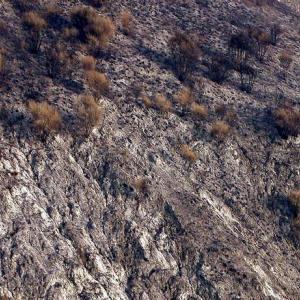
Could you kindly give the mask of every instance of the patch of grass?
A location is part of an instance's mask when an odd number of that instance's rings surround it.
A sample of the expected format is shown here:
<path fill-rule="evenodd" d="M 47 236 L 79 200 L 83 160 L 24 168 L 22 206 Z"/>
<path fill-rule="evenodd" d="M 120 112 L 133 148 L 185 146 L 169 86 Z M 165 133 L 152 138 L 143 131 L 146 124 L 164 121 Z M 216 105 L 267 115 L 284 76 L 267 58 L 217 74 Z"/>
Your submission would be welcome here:
<path fill-rule="evenodd" d="M 86 81 L 89 87 L 92 91 L 95 98 L 98 99 L 103 95 L 104 95 L 108 92 L 110 83 L 106 75 L 103 73 L 98 72 L 94 70 L 91 70 L 86 72 Z"/>
<path fill-rule="evenodd" d="M 291 135 L 292 136 L 297 136 L 300 132 L 300 110 L 298 109 L 294 109 L 290 107 L 281 107 L 283 108 L 278 108 L 274 113 L 276 123 L 282 135 L 287 136 Z"/>
<path fill-rule="evenodd" d="M 28 109 L 32 116 L 34 125 L 39 132 L 43 134 L 49 134 L 53 132 L 57 132 L 61 127 L 62 123 L 60 114 L 55 107 L 54 107 L 46 102 L 43 102 L 39 103 L 34 101 L 30 101 L 28 105 Z"/>
<path fill-rule="evenodd" d="M 165 113 L 170 111 L 172 107 L 172 104 L 165 96 L 161 95 L 157 95 L 155 99 L 155 103 L 156 107 L 162 112 L 166 112 Z"/>
<path fill-rule="evenodd" d="M 193 102 L 191 105 L 191 111 L 195 117 L 196 116 L 198 118 L 202 119 L 206 119 L 208 116 L 208 108 L 205 106 L 204 105 Z"/>
<path fill-rule="evenodd" d="M 78 118 L 80 121 L 80 128 L 84 131 L 86 135 L 90 134 L 93 128 L 100 124 L 104 119 L 104 110 L 102 106 L 97 104 L 93 96 L 87 95 L 83 95 L 80 99 L 77 104 L 76 110 Z"/>
<path fill-rule="evenodd" d="M 175 97 L 177 101 L 180 105 L 184 107 L 189 106 L 191 105 L 194 99 L 194 96 L 191 88 L 185 87 L 177 93 L 176 97 Z"/>
<path fill-rule="evenodd" d="M 73 26 L 77 29 L 79 34 L 78 37 L 84 42 L 88 42 L 94 47 L 101 49 L 107 46 L 114 35 L 116 30 L 113 21 L 108 17 L 99 15 L 95 10 L 89 7 L 76 7 L 71 14 L 71 19 Z"/>
<path fill-rule="evenodd" d="M 90 71 L 95 70 L 96 66 L 96 59 L 92 56 L 81 56 L 80 59 L 81 64 L 83 69 L 86 71 Z"/>
<path fill-rule="evenodd" d="M 131 12 L 127 10 L 123 10 L 120 15 L 120 20 L 123 32 L 127 35 L 133 35 L 134 33 L 134 18 Z"/>
<path fill-rule="evenodd" d="M 191 163 L 195 162 L 198 158 L 196 153 L 195 153 L 191 147 L 186 144 L 184 144 L 180 146 L 180 152 L 183 158 L 186 160 Z"/>
<path fill-rule="evenodd" d="M 43 34 L 43 32 L 47 26 L 47 22 L 43 19 L 43 17 L 36 12 L 32 11 L 29 11 L 24 14 L 23 18 L 23 22 L 26 28 L 29 30 L 30 34 L 30 38 L 28 41 L 30 50 L 35 53 L 39 51 L 41 45 Z"/>
<path fill-rule="evenodd" d="M 231 130 L 231 128 L 229 124 L 224 121 L 217 120 L 219 121 L 216 121 L 212 124 L 211 131 L 212 136 L 216 137 L 218 139 L 222 140 L 226 138 L 229 134 Z"/>

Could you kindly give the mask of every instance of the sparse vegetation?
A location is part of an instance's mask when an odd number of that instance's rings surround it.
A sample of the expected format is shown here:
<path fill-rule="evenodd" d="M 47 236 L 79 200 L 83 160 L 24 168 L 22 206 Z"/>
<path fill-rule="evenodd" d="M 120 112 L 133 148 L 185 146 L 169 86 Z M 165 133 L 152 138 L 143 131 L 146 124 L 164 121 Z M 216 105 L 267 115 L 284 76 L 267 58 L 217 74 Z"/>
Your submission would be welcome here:
<path fill-rule="evenodd" d="M 270 29 L 270 36 L 272 45 L 276 46 L 278 42 L 279 37 L 282 33 L 282 29 L 280 25 L 281 24 L 276 23 L 272 24 L 272 25 Z"/>
<path fill-rule="evenodd" d="M 191 111 L 197 118 L 204 119 L 208 117 L 208 108 L 206 106 L 193 102 L 191 105 Z"/>
<path fill-rule="evenodd" d="M 93 128 L 100 124 L 104 119 L 104 110 L 102 106 L 97 104 L 93 96 L 87 95 L 83 95 L 85 96 L 81 96 L 76 108 L 78 119 L 79 117 L 80 123 L 80 127 L 84 132 L 87 135 L 91 132 Z"/>
<path fill-rule="evenodd" d="M 2 82 L 6 76 L 7 74 L 7 66 L 6 57 L 3 51 L 0 51 L 0 81 Z"/>
<path fill-rule="evenodd" d="M 246 92 L 249 93 L 251 92 L 255 83 L 255 81 L 257 77 L 257 72 L 254 68 L 249 65 L 245 63 L 240 63 L 240 64 L 236 66 L 238 72 L 240 77 L 240 88 L 241 90 Z"/>
<path fill-rule="evenodd" d="M 179 104 L 184 107 L 190 106 L 192 103 L 194 99 L 193 91 L 189 88 L 186 87 L 181 90 L 180 90 L 176 96 L 176 99 Z"/>
<path fill-rule="evenodd" d="M 65 74 L 67 71 L 69 67 L 71 59 L 66 50 L 60 45 L 56 45 L 47 50 L 46 54 L 47 60 L 46 64 L 48 72 L 48 75 L 53 78 L 58 76 L 60 74 Z"/>
<path fill-rule="evenodd" d="M 198 61 L 200 53 L 198 42 L 194 36 L 186 34 L 187 33 L 176 32 L 174 36 L 170 40 L 169 44 L 173 59 L 175 71 L 179 79 L 183 81 L 187 79 L 193 71 Z"/>
<path fill-rule="evenodd" d="M 281 107 L 275 111 L 275 117 L 276 123 L 279 129 L 281 134 L 285 136 L 290 136 L 288 135 L 297 136 L 300 132 L 300 110 L 298 109 L 294 109 L 290 107 Z"/>
<path fill-rule="evenodd" d="M 131 12 L 127 10 L 123 10 L 120 15 L 120 19 L 123 32 L 127 35 L 133 35 L 134 31 L 134 18 Z"/>
<path fill-rule="evenodd" d="M 78 31 L 79 35 L 78 36 L 83 42 L 87 42 L 91 44 L 94 48 L 98 49 L 102 49 L 108 45 L 115 33 L 115 26 L 112 21 L 109 17 L 103 16 L 98 15 L 96 11 L 89 7 L 77 7 L 72 11 L 71 18 L 73 25 Z"/>
<path fill-rule="evenodd" d="M 34 101 L 30 101 L 28 105 L 28 109 L 32 116 L 34 125 L 38 131 L 42 133 L 43 134 L 50 134 L 50 133 L 58 131 L 60 128 L 62 123 L 60 114 L 55 107 L 54 107 L 46 102 L 43 102 L 39 103 Z"/>
<path fill-rule="evenodd" d="M 110 83 L 106 75 L 102 73 L 98 72 L 94 70 L 91 70 L 86 72 L 86 80 L 89 87 L 92 91 L 95 98 L 98 99 L 103 95 L 105 95 L 108 91 Z"/>
<path fill-rule="evenodd" d="M 232 68 L 233 67 L 231 61 L 227 58 L 224 56 L 220 55 L 218 56 L 210 57 L 207 62 L 206 64 L 208 68 L 208 75 L 211 80 L 219 84 L 221 84 L 227 79 Z"/>
<path fill-rule="evenodd" d="M 211 132 L 212 136 L 213 136 L 221 140 L 222 140 L 228 136 L 231 130 L 231 128 L 229 124 L 224 121 L 223 121 L 217 120 L 219 121 L 215 121 L 212 125 Z"/>
<path fill-rule="evenodd" d="M 142 98 L 143 104 L 146 106 L 144 107 L 150 108 L 153 104 L 151 99 L 147 96 L 143 96 Z"/>
<path fill-rule="evenodd" d="M 92 56 L 82 56 L 80 59 L 81 65 L 82 63 L 82 68 L 86 71 L 90 71 L 95 70 L 96 66 L 96 59 Z"/>
<path fill-rule="evenodd" d="M 193 149 L 186 144 L 184 144 L 180 146 L 180 152 L 183 158 L 189 162 L 192 163 L 196 161 L 197 159 L 197 155 L 193 150 Z"/>
<path fill-rule="evenodd" d="M 282 69 L 282 74 L 284 79 L 286 79 L 288 70 L 289 70 L 292 64 L 293 60 L 293 58 L 291 54 L 286 51 L 284 51 L 279 55 L 279 59 L 280 65 Z"/>
<path fill-rule="evenodd" d="M 132 184 L 136 191 L 140 193 L 145 194 L 149 192 L 149 180 L 148 182 L 147 178 L 141 177 L 139 177 L 135 179 Z"/>
<path fill-rule="evenodd" d="M 263 62 L 266 56 L 267 51 L 269 46 L 271 43 L 271 39 L 270 34 L 259 29 L 255 27 L 250 27 L 248 31 L 248 34 L 250 38 L 254 41 L 255 48 L 255 53 L 259 61 Z"/>
<path fill-rule="evenodd" d="M 171 103 L 165 96 L 161 95 L 157 95 L 155 99 L 155 104 L 156 106 L 160 111 L 165 113 L 170 111 L 172 107 L 172 105 Z"/>
<path fill-rule="evenodd" d="M 31 11 L 24 14 L 23 21 L 25 26 L 30 32 L 30 39 L 28 39 L 29 49 L 33 52 L 38 52 L 40 48 L 42 42 L 43 32 L 47 25 L 46 21 L 42 18 L 42 16 L 37 13 L 33 11 Z"/>
<path fill-rule="evenodd" d="M 300 189 L 298 189 L 293 191 L 292 191 L 288 197 L 288 198 L 290 202 L 294 207 L 296 210 L 296 216 L 293 222 L 294 227 L 299 238 L 300 238 Z"/>

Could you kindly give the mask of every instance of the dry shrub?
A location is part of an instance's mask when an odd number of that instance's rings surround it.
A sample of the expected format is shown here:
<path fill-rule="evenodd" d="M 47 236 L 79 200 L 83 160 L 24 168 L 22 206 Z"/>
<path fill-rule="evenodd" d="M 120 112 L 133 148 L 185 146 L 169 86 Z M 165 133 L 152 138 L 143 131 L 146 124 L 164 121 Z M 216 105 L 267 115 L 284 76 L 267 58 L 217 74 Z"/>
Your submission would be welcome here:
<path fill-rule="evenodd" d="M 193 90 L 192 92 L 191 88 L 186 87 L 181 90 L 180 90 L 176 96 L 176 99 L 179 104 L 183 106 L 187 106 L 191 105 L 194 99 Z"/>
<path fill-rule="evenodd" d="M 5 52 L 0 51 L 0 77 L 1 81 L 6 77 L 7 73 L 7 64 L 6 57 L 4 53 Z"/>
<path fill-rule="evenodd" d="M 107 46 L 115 33 L 115 26 L 112 21 L 109 17 L 101 16 L 93 9 L 88 7 L 77 7 L 72 11 L 71 18 L 72 22 L 74 26 L 78 30 L 79 34 L 79 38 L 84 42 L 88 42 L 94 47 L 101 49 Z"/>
<path fill-rule="evenodd" d="M 175 71 L 180 81 L 181 80 L 185 80 L 189 76 L 190 76 L 196 65 L 197 64 L 200 53 L 198 42 L 194 36 L 186 34 L 187 33 L 176 32 L 170 40 L 169 45 L 173 58 Z"/>
<path fill-rule="evenodd" d="M 193 151 L 191 147 L 190 147 L 186 144 L 184 144 L 180 146 L 180 152 L 184 159 L 192 163 L 193 161 L 194 163 L 197 159 L 197 156 L 195 152 Z"/>
<path fill-rule="evenodd" d="M 291 203 L 298 209 L 296 210 L 300 210 L 300 189 L 296 190 L 295 190 L 291 192 L 288 198 Z"/>
<path fill-rule="evenodd" d="M 227 109 L 226 105 L 222 103 L 220 104 L 218 104 L 215 108 L 215 112 L 220 115 L 224 115 L 226 113 Z"/>
<path fill-rule="evenodd" d="M 82 68 L 86 71 L 88 71 L 95 70 L 96 66 L 96 59 L 92 56 L 81 56 L 80 61 L 82 65 Z"/>
<path fill-rule="evenodd" d="M 208 117 L 208 108 L 206 106 L 193 102 L 191 106 L 191 112 L 196 116 L 199 118 L 204 119 Z"/>
<path fill-rule="evenodd" d="M 155 99 L 155 104 L 158 109 L 162 112 L 169 112 L 171 110 L 172 106 L 171 102 L 164 96 L 162 95 L 157 95 Z"/>
<path fill-rule="evenodd" d="M 86 80 L 89 87 L 93 92 L 95 98 L 98 99 L 103 95 L 107 93 L 110 85 L 109 81 L 106 75 L 102 73 L 93 70 L 86 72 Z"/>
<path fill-rule="evenodd" d="M 280 130 L 280 133 L 284 135 L 285 136 L 290 136 L 288 135 L 297 136 L 300 132 L 300 111 L 299 109 L 295 109 L 288 107 L 283 107 L 278 109 L 274 112 L 276 123 Z"/>
<path fill-rule="evenodd" d="M 290 202 L 296 209 L 296 218 L 295 218 L 293 223 L 299 238 L 300 238 L 300 189 L 297 190 L 293 191 L 292 191 L 288 198 Z"/>
<path fill-rule="evenodd" d="M 289 52 L 285 51 L 281 53 L 280 52 L 279 59 L 281 67 L 285 69 L 289 69 L 293 61 L 293 57 L 292 56 Z"/>
<path fill-rule="evenodd" d="M 66 74 L 71 63 L 71 58 L 67 51 L 59 44 L 54 45 L 54 46 L 47 50 L 46 55 L 47 60 L 46 64 L 48 72 L 48 75 L 52 78 L 54 78 L 61 74 L 63 75 Z"/>
<path fill-rule="evenodd" d="M 132 184 L 135 189 L 140 193 L 146 194 L 147 192 L 148 194 L 149 188 L 149 182 L 146 178 L 140 177 L 134 180 Z"/>
<path fill-rule="evenodd" d="M 62 123 L 60 114 L 56 109 L 56 108 L 50 105 L 46 102 L 39 103 L 34 101 L 30 101 L 28 105 L 28 109 L 32 116 L 35 127 L 42 133 L 45 134 L 49 134 L 49 133 L 58 131 L 60 128 Z"/>
<path fill-rule="evenodd" d="M 272 45 L 276 46 L 278 42 L 279 37 L 282 33 L 283 31 L 280 25 L 281 24 L 275 23 L 271 25 L 270 29 L 270 33 L 271 41 Z"/>
<path fill-rule="evenodd" d="M 97 104 L 94 97 L 89 95 L 85 95 L 80 98 L 80 100 L 76 108 L 78 119 L 79 117 L 80 123 L 80 127 L 84 130 L 86 134 L 89 134 L 93 128 L 100 124 L 101 120 L 102 122 L 104 118 L 104 111 L 103 107 Z"/>
<path fill-rule="evenodd" d="M 228 122 L 229 124 L 233 124 L 235 121 L 236 119 L 237 121 L 238 117 L 236 113 L 232 111 L 228 111 L 225 115 L 224 117 L 224 121 Z"/>
<path fill-rule="evenodd" d="M 127 10 L 125 10 L 121 12 L 120 16 L 120 20 L 122 27 L 123 32 L 128 35 L 133 35 L 134 31 L 134 18 L 131 12 Z"/>
<path fill-rule="evenodd" d="M 143 104 L 146 106 L 144 107 L 150 108 L 152 105 L 152 100 L 147 96 L 143 96 L 142 98 Z"/>
<path fill-rule="evenodd" d="M 212 125 L 211 132 L 212 136 L 216 137 L 217 138 L 222 140 L 222 139 L 226 138 L 229 134 L 231 130 L 231 126 L 224 121 L 217 120 L 219 121 L 215 121 Z"/>
<path fill-rule="evenodd" d="M 76 39 L 79 35 L 79 30 L 74 27 L 70 27 L 72 28 L 65 28 L 62 33 L 63 38 L 65 38 L 67 40 L 72 40 Z"/>
<path fill-rule="evenodd" d="M 42 34 L 43 30 L 47 27 L 47 23 L 46 22 L 37 12 L 31 11 L 26 13 L 25 13 L 23 17 L 23 21 L 25 26 L 29 30 L 31 35 L 29 41 L 29 46 L 30 50 L 34 52 L 38 52 L 40 48 L 42 40 Z"/>

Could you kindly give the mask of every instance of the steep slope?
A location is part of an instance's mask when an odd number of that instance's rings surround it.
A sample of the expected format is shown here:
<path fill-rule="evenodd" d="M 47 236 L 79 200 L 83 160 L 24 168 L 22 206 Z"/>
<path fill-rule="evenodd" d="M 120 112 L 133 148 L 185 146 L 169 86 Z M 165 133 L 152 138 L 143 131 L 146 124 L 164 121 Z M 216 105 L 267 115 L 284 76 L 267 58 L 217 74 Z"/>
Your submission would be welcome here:
<path fill-rule="evenodd" d="M 98 58 L 97 68 L 106 73 L 111 82 L 109 95 L 101 98 L 105 109 L 104 128 L 96 128 L 88 138 L 78 136 L 75 128 L 74 105 L 79 95 L 88 91 L 82 70 L 75 64 L 67 75 L 53 80 L 47 77 L 45 51 L 62 29 L 48 29 L 39 54 L 31 54 L 20 46 L 26 32 L 22 26 L 20 11 L 9 1 L 1 1 L 1 19 L 7 25 L 1 36 L 2 46 L 6 49 L 11 72 L 1 91 L 0 162 L 0 250 L 0 292 L 13 299 L 290 299 L 299 299 L 300 281 L 300 260 L 299 245 L 292 225 L 293 209 L 285 196 L 300 184 L 300 137 L 282 138 L 275 126 L 271 112 L 284 101 L 299 108 L 299 16 L 296 10 L 282 4 L 270 7 L 247 6 L 239 1 L 203 1 L 150 1 L 128 0 L 116 1 L 98 11 L 112 16 L 116 20 L 122 9 L 129 9 L 135 17 L 136 30 L 133 37 L 118 32 L 106 55 Z M 204 96 L 195 88 L 197 98 L 210 109 L 208 119 L 198 121 L 181 110 L 172 98 L 183 85 L 175 76 L 169 62 L 168 40 L 176 28 L 195 33 L 202 38 L 202 50 L 225 51 L 229 35 L 250 24 L 261 26 L 279 20 L 285 30 L 277 46 L 269 49 L 269 59 L 263 64 L 252 62 L 261 72 L 254 90 L 250 95 L 239 90 L 237 76 L 232 76 L 221 86 L 206 78 L 202 53 L 195 75 L 204 77 L 205 89 Z M 41 140 L 35 133 L 25 104 L 32 98 L 46 100 L 58 108 L 66 125 L 58 134 Z M 210 130 L 213 122 L 222 117 L 214 111 L 222 105 L 237 115 L 231 120 L 232 132 L 223 142 L 211 137 Z M 149 97 L 161 93 L 173 100 L 174 112 L 166 114 L 144 106 L 135 93 L 138 85 Z M 293 54 L 294 63 L 286 81 L 278 80 L 278 53 L 287 49 Z M 180 144 L 189 144 L 197 154 L 198 160 L 190 165 L 180 156 Z M 68 22 L 71 9 L 82 2 L 56 1 L 62 10 L 63 24 Z M 78 58 L 85 50 L 71 43 L 67 46 Z M 139 178 L 147 179 L 147 188 L 140 190 L 134 182 Z M 278 87 L 283 95 L 279 100 Z"/>

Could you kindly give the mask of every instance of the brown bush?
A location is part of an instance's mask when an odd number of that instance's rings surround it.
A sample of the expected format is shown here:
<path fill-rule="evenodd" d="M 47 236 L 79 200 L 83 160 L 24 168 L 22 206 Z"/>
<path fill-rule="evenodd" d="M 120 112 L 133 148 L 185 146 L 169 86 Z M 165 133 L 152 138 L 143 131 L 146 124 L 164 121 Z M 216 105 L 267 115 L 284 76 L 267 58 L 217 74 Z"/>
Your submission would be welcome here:
<path fill-rule="evenodd" d="M 291 203 L 296 207 L 299 212 L 300 210 L 300 189 L 296 190 L 295 190 L 291 192 L 288 198 Z"/>
<path fill-rule="evenodd" d="M 193 102 L 191 105 L 191 112 L 196 116 L 199 118 L 204 119 L 208 117 L 208 108 L 206 106 Z"/>
<path fill-rule="evenodd" d="M 86 72 L 86 80 L 89 87 L 93 92 L 94 97 L 97 99 L 101 98 L 100 97 L 108 92 L 109 86 L 110 84 L 108 79 L 106 75 L 102 73 L 93 70 Z"/>
<path fill-rule="evenodd" d="M 42 40 L 42 34 L 47 25 L 46 21 L 37 13 L 33 11 L 32 11 L 25 13 L 23 17 L 23 21 L 25 26 L 30 32 L 31 35 L 29 39 L 28 38 L 29 49 L 34 52 L 38 52 L 40 48 Z"/>
<path fill-rule="evenodd" d="M 54 78 L 61 74 L 66 74 L 69 68 L 71 62 L 71 58 L 68 54 L 66 50 L 61 45 L 57 44 L 47 50 L 46 55 L 47 60 L 46 65 L 48 71 L 48 75 L 53 78 Z"/>
<path fill-rule="evenodd" d="M 244 63 L 240 63 L 235 66 L 235 70 L 239 73 L 240 81 L 240 89 L 248 93 L 252 93 L 250 92 L 252 91 L 257 78 L 257 71 L 253 67 L 248 64 Z"/>
<path fill-rule="evenodd" d="M 55 132 L 59 130 L 61 126 L 61 117 L 58 111 L 54 107 L 50 105 L 46 102 L 39 103 L 34 101 L 30 101 L 28 105 L 28 109 L 32 116 L 35 127 L 42 133 L 44 134 L 48 134 L 52 132 Z"/>
<path fill-rule="evenodd" d="M 180 152 L 184 159 L 192 163 L 193 161 L 194 163 L 197 159 L 197 155 L 196 154 L 188 145 L 184 144 L 180 146 Z"/>
<path fill-rule="evenodd" d="M 77 105 L 76 109 L 77 115 L 80 121 L 80 126 L 84 131 L 87 134 L 89 134 L 93 128 L 100 124 L 104 119 L 104 111 L 103 107 L 97 104 L 93 96 L 87 95 L 85 95 L 80 98 L 80 100 Z"/>
<path fill-rule="evenodd" d="M 181 80 L 185 80 L 189 76 L 190 76 L 196 65 L 197 64 L 200 53 L 198 42 L 194 36 L 186 34 L 187 33 L 176 32 L 170 40 L 169 45 L 173 58 L 175 71 L 180 81 Z"/>
<path fill-rule="evenodd" d="M 71 19 L 74 26 L 78 30 L 80 39 L 85 42 L 88 42 L 94 47 L 101 49 L 107 46 L 109 42 L 115 34 L 115 26 L 110 18 L 103 16 L 98 15 L 94 9 L 87 7 L 77 7 L 72 11 L 71 15 Z"/>
<path fill-rule="evenodd" d="M 224 121 L 217 120 L 219 121 L 215 121 L 212 125 L 211 132 L 212 136 L 216 137 L 217 138 L 222 140 L 222 139 L 226 138 L 229 134 L 231 130 L 231 126 Z"/>
<path fill-rule="evenodd" d="M 300 111 L 299 109 L 295 109 L 288 107 L 283 107 L 277 109 L 274 114 L 276 123 L 279 128 L 281 134 L 285 136 L 291 135 L 293 136 L 297 136 L 300 132 Z"/>
<path fill-rule="evenodd" d="M 223 55 L 216 55 L 218 56 L 213 56 L 209 57 L 205 64 L 207 66 L 208 70 L 208 75 L 211 80 L 219 84 L 221 84 L 228 78 L 229 74 L 233 67 L 232 65 L 232 61 Z"/>
<path fill-rule="evenodd" d="M 169 112 L 171 110 L 172 106 L 171 102 L 164 96 L 162 95 L 157 95 L 155 99 L 155 104 L 158 109 L 162 112 Z"/>
<path fill-rule="evenodd" d="M 223 103 L 219 104 L 215 107 L 215 112 L 220 115 L 225 115 L 225 114 L 227 110 L 227 108 L 225 104 Z"/>
<path fill-rule="evenodd" d="M 192 92 L 191 88 L 187 88 L 185 87 L 177 93 L 176 98 L 177 102 L 181 105 L 185 107 L 191 105 L 194 99 L 193 90 Z"/>
<path fill-rule="evenodd" d="M 152 100 L 147 96 L 143 96 L 142 100 L 145 106 L 145 107 L 150 108 L 152 105 Z"/>
<path fill-rule="evenodd" d="M 120 16 L 120 20 L 123 32 L 128 35 L 133 35 L 134 31 L 134 18 L 131 12 L 127 10 L 125 10 L 121 12 Z"/>
<path fill-rule="evenodd" d="M 255 44 L 255 52 L 256 56 L 261 62 L 265 59 L 268 48 L 271 43 L 271 38 L 270 34 L 264 31 L 263 31 L 256 27 L 250 27 L 248 30 L 248 36 L 252 39 Z"/>
<path fill-rule="evenodd" d="M 82 68 L 86 71 L 88 71 L 95 70 L 96 66 L 96 59 L 92 56 L 82 56 L 80 59 L 81 65 L 82 63 Z"/>
<path fill-rule="evenodd" d="M 146 178 L 142 177 L 139 177 L 134 180 L 132 184 L 135 189 L 140 193 L 141 193 L 145 194 L 149 192 L 149 182 Z"/>
<path fill-rule="evenodd" d="M 286 79 L 288 71 L 291 67 L 293 61 L 293 57 L 292 56 L 289 52 L 285 51 L 281 53 L 280 54 L 278 58 L 279 58 L 280 65 L 282 69 L 282 72 L 279 74 L 282 75 L 283 79 Z"/>
<path fill-rule="evenodd" d="M 72 40 L 76 39 L 79 35 L 79 30 L 74 27 L 70 27 L 72 28 L 65 28 L 62 33 L 63 38 L 65 38 L 67 40 Z"/>

